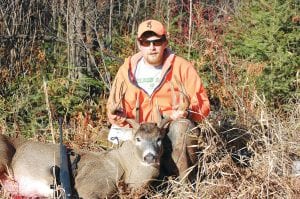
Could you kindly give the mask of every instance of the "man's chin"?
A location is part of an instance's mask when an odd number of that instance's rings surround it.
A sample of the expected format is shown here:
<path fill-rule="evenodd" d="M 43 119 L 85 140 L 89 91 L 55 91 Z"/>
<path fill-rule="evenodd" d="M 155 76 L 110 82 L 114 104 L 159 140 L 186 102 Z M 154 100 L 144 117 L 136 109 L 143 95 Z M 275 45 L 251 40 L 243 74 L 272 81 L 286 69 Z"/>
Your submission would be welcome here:
<path fill-rule="evenodd" d="M 160 65 L 160 60 L 157 58 L 153 58 L 155 59 L 148 59 L 147 62 L 152 65 L 156 65 L 154 66 L 159 65 Z"/>

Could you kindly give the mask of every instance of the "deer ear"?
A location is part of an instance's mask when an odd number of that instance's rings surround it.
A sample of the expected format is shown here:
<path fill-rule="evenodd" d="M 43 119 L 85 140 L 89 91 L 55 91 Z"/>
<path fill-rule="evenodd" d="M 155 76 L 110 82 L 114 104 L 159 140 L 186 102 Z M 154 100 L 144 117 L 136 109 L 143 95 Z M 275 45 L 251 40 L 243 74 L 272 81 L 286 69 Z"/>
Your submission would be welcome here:
<path fill-rule="evenodd" d="M 134 130 L 137 130 L 140 126 L 140 124 L 133 119 L 128 119 L 127 117 L 126 122 L 128 123 L 132 126 Z"/>
<path fill-rule="evenodd" d="M 170 118 L 166 118 L 164 119 L 160 122 L 159 122 L 158 126 L 160 129 L 164 128 L 164 129 L 168 128 L 169 123 L 173 120 Z"/>
<path fill-rule="evenodd" d="M 166 137 L 166 136 L 168 133 L 168 129 L 166 128 L 161 129 L 159 130 L 159 134 L 161 137 L 162 138 Z"/>

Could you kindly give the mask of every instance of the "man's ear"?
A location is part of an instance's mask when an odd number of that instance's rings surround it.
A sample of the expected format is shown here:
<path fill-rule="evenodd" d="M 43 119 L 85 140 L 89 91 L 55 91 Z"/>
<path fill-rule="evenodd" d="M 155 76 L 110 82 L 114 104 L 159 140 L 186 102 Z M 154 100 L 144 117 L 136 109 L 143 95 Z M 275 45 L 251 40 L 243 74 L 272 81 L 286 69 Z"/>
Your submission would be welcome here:
<path fill-rule="evenodd" d="M 166 40 L 165 44 L 164 42 L 164 47 L 167 48 L 168 46 L 168 40 Z"/>

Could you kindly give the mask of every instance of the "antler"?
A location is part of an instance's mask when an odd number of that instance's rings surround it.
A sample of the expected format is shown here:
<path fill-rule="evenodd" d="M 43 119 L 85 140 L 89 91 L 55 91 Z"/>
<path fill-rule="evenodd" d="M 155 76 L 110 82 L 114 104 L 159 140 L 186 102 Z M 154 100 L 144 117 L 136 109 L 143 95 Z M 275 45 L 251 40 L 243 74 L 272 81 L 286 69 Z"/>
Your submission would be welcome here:
<path fill-rule="evenodd" d="M 189 108 L 190 102 L 190 101 L 187 94 L 185 89 L 183 83 L 179 81 L 177 77 L 175 75 L 175 80 L 179 90 L 179 103 L 178 105 L 177 98 L 175 91 L 174 86 L 172 82 L 170 82 L 171 95 L 172 99 L 172 109 L 175 110 L 181 111 L 185 111 Z M 164 119 L 161 119 L 161 117 L 158 105 L 156 100 L 156 111 L 158 115 L 158 125 L 160 128 L 167 124 L 168 122 L 172 121 L 172 118 L 169 116 L 164 116 Z"/>
<path fill-rule="evenodd" d="M 110 113 L 114 115 L 119 115 L 122 117 L 124 117 L 125 121 L 131 125 L 134 129 L 138 129 L 140 125 L 139 122 L 139 100 L 137 96 L 136 111 L 137 113 L 136 120 L 127 118 L 126 117 L 124 114 L 123 105 L 122 106 L 122 101 L 124 98 L 126 91 L 127 88 L 124 89 L 125 83 L 123 80 L 122 83 L 121 82 L 119 93 L 118 91 L 119 96 L 118 97 L 118 101 L 116 96 L 117 94 L 117 79 L 116 82 L 114 85 L 112 92 L 112 102 L 113 102 L 112 106 L 110 110 Z"/>
<path fill-rule="evenodd" d="M 116 97 L 117 91 L 117 81 L 118 81 L 117 79 L 113 87 L 112 94 L 112 99 L 113 103 L 111 109 L 110 108 L 110 113 L 114 115 L 120 114 L 124 114 L 123 113 L 122 101 L 125 95 L 127 87 L 124 91 L 124 86 L 125 82 L 123 81 L 120 86 L 120 89 L 118 93 L 119 94 L 118 98 L 118 102 Z"/>
<path fill-rule="evenodd" d="M 170 83 L 172 102 L 172 108 L 175 110 L 181 111 L 185 111 L 189 108 L 190 102 L 188 96 L 184 87 L 183 83 L 179 81 L 177 77 L 175 75 L 175 80 L 179 90 L 179 105 L 177 102 L 177 98 L 174 87 L 173 83 L 171 81 Z M 125 82 L 124 81 L 121 83 L 119 92 L 118 101 L 116 96 L 117 94 L 117 89 L 116 87 L 117 83 L 117 79 L 112 91 L 112 100 L 113 102 L 111 110 L 110 108 L 110 113 L 114 115 L 120 115 L 124 114 L 122 105 L 122 101 L 124 98 L 126 91 L 127 87 L 124 91 L 124 86 Z M 136 104 L 136 120 L 130 119 L 123 115 L 123 116 L 127 123 L 129 123 L 134 129 L 138 129 L 139 125 L 140 127 L 139 120 L 139 110 L 140 106 L 139 102 L 139 98 L 137 95 Z M 157 123 L 160 128 L 161 128 L 165 125 L 172 120 L 169 116 L 164 116 L 164 119 L 162 119 L 157 101 L 156 102 L 156 106 L 155 106 L 157 114 L 158 114 L 158 119 Z"/>
<path fill-rule="evenodd" d="M 190 102 L 189 98 L 188 97 L 187 93 L 184 86 L 182 82 L 178 80 L 177 76 L 175 76 L 175 80 L 177 85 L 179 86 L 180 98 L 179 104 L 177 108 L 175 108 L 176 110 L 185 111 L 189 108 Z M 176 101 L 173 99 L 177 96 L 176 95 L 174 91 L 174 87 L 171 82 L 171 91 L 173 100 L 172 103 L 173 103 L 172 106 L 175 107 L 176 107 Z"/>

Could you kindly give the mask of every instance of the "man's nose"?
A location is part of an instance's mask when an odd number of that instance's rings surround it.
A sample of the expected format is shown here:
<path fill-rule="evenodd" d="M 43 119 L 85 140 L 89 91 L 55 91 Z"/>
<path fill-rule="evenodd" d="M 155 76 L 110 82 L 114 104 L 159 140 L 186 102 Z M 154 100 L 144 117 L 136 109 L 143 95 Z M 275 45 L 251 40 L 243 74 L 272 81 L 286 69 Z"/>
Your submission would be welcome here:
<path fill-rule="evenodd" d="M 153 42 L 150 42 L 150 47 L 151 49 L 155 49 L 155 44 L 154 46 Z"/>

